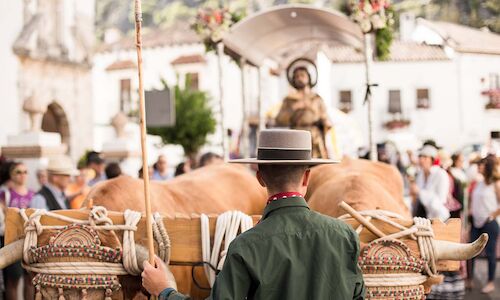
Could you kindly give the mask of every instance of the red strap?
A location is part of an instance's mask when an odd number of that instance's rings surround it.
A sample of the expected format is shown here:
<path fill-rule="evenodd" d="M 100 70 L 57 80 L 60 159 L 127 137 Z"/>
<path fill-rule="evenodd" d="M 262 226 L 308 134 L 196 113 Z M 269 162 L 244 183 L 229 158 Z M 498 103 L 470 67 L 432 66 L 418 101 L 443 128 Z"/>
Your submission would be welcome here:
<path fill-rule="evenodd" d="M 303 195 L 301 193 L 297 192 L 281 192 L 283 193 L 279 193 L 272 196 L 268 198 L 267 204 L 271 203 L 270 202 L 282 199 L 284 199 L 292 197 L 303 197 Z"/>

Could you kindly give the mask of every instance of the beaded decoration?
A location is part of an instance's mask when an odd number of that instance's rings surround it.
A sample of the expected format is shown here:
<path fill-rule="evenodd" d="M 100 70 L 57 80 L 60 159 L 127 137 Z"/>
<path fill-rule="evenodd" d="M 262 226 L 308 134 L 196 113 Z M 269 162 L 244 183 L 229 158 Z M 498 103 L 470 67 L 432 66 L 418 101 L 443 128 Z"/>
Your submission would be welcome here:
<path fill-rule="evenodd" d="M 368 274 L 371 273 L 420 273 L 424 270 L 426 262 L 422 259 L 414 257 L 411 253 L 410 249 L 402 242 L 398 240 L 379 240 L 369 244 L 364 248 L 359 257 L 358 262 L 363 272 Z"/>
<path fill-rule="evenodd" d="M 358 261 L 359 266 L 364 274 L 376 275 L 391 274 L 413 274 L 418 275 L 425 269 L 425 261 L 412 255 L 410 249 L 402 241 L 390 239 L 391 240 L 381 240 L 375 241 L 367 245 L 362 251 Z M 420 284 L 413 284 L 409 283 L 408 285 L 398 285 L 390 286 L 390 284 L 382 286 L 367 286 L 367 291 L 366 295 L 367 299 L 379 299 L 418 300 L 425 299 L 424 287 Z"/>
<path fill-rule="evenodd" d="M 34 263 L 43 263 L 52 258 L 74 258 L 79 259 L 84 258 L 111 263 L 121 263 L 122 259 L 122 252 L 121 248 L 112 248 L 101 245 L 101 241 L 96 231 L 90 227 L 82 224 L 71 224 L 60 230 L 55 236 L 51 237 L 48 244 L 38 247 L 32 247 L 30 250 Z M 32 281 L 36 289 L 36 300 L 42 300 L 42 289 L 55 289 L 58 294 L 58 300 L 65 300 L 64 290 L 80 290 L 80 299 L 87 299 L 88 290 L 103 290 L 104 294 L 106 300 L 110 300 L 114 292 L 122 288 L 116 275 L 108 275 L 104 274 L 100 275 L 75 275 L 37 274 Z"/>
<path fill-rule="evenodd" d="M 47 258 L 62 257 L 89 258 L 104 262 L 116 263 L 120 263 L 122 259 L 122 251 L 119 247 L 115 249 L 104 246 L 101 246 L 101 242 L 95 230 L 87 226 L 79 224 L 72 224 L 65 227 L 55 236 L 50 238 L 49 244 L 38 247 L 32 247 L 30 250 L 34 262 L 45 262 Z"/>

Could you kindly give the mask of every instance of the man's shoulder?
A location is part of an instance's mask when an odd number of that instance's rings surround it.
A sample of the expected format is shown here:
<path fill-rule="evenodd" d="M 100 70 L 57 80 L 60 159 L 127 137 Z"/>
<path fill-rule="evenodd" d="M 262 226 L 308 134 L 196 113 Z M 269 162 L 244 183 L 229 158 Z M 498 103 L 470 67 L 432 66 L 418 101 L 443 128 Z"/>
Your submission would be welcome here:
<path fill-rule="evenodd" d="M 324 215 L 314 211 L 309 211 L 306 215 L 304 220 L 302 220 L 307 222 L 300 224 L 300 230 L 307 231 L 315 231 L 320 234 L 333 233 L 329 236 L 342 239 L 352 240 L 357 238 L 357 234 L 351 226 L 339 219 Z M 230 245 L 235 249 L 247 248 L 253 244 L 258 244 L 263 241 L 268 241 L 271 236 L 278 236 L 282 234 L 289 234 L 286 228 L 281 231 L 277 231 L 274 224 L 266 222 L 266 220 L 236 237 Z M 292 227 L 292 230 L 296 229 L 299 227 Z M 271 226 L 274 230 L 270 231 Z"/>
<path fill-rule="evenodd" d="M 312 211 L 311 210 L 311 214 L 315 220 L 327 228 L 334 230 L 341 231 L 351 234 L 355 232 L 354 231 L 351 226 L 341 220 L 337 218 L 325 215 L 318 212 Z"/>

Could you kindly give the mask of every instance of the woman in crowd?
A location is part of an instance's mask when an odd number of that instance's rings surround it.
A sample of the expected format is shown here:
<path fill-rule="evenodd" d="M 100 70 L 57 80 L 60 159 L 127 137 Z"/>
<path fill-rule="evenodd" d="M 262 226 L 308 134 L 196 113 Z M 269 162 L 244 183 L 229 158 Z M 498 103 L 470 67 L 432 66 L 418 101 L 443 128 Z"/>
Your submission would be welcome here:
<path fill-rule="evenodd" d="M 471 207 L 472 224 L 471 231 L 471 241 L 477 238 L 483 233 L 488 233 L 489 239 L 486 248 L 486 254 L 488 261 L 488 283 L 482 288 L 482 293 L 491 293 L 495 288 L 494 282 L 496 267 L 496 248 L 499 231 L 500 211 L 500 179 L 498 158 L 491 154 L 483 160 L 483 167 L 480 169 L 484 179 L 477 183 L 472 194 Z M 468 271 L 469 282 L 467 286 L 471 287 L 471 282 L 473 278 L 474 264 L 474 259 L 472 259 Z"/>
<path fill-rule="evenodd" d="M 0 192 L 0 202 L 5 207 L 28 208 L 34 195 L 34 192 L 28 189 L 27 186 L 28 171 L 26 166 L 20 162 L 14 162 L 10 164 L 8 171 L 9 176 L 7 182 Z M 22 276 L 24 279 L 24 299 L 33 299 L 34 295 L 34 289 L 31 281 L 31 277 L 22 269 L 20 261 L 3 270 L 6 291 L 5 295 L 7 300 L 11 299 L 14 300 L 18 299 L 17 292 L 17 287 Z"/>
<path fill-rule="evenodd" d="M 179 163 L 176 168 L 174 175 L 176 177 L 183 174 L 187 173 L 191 171 L 191 165 L 189 160 L 186 160 L 186 161 Z"/>

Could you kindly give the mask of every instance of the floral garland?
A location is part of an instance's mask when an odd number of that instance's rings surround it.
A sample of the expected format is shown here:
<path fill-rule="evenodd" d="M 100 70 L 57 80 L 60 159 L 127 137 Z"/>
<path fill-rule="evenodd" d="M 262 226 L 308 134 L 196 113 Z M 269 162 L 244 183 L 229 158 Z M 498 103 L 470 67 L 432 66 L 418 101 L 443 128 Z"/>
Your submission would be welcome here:
<path fill-rule="evenodd" d="M 375 33 L 375 40 L 376 52 L 378 59 L 385 60 L 389 58 L 390 48 L 393 38 L 392 26 L 394 23 L 394 13 L 389 0 L 350 0 L 349 6 L 350 16 L 352 20 L 359 24 L 363 33 L 366 34 Z"/>
<path fill-rule="evenodd" d="M 236 23 L 244 17 L 243 13 L 237 12 L 232 12 L 227 8 L 204 8 L 199 10 L 192 25 L 193 30 L 201 37 L 206 48 L 207 53 L 208 52 L 216 49 L 216 45 L 222 40 L 224 33 L 228 31 L 230 27 Z"/>

